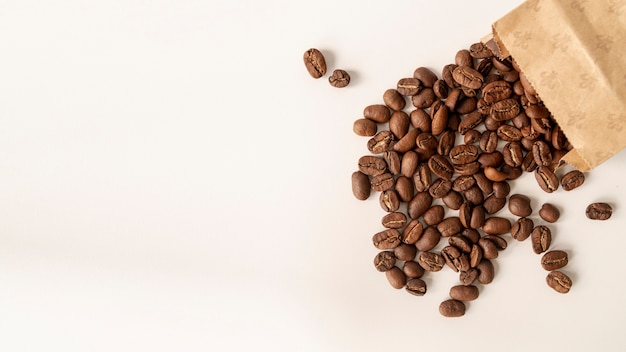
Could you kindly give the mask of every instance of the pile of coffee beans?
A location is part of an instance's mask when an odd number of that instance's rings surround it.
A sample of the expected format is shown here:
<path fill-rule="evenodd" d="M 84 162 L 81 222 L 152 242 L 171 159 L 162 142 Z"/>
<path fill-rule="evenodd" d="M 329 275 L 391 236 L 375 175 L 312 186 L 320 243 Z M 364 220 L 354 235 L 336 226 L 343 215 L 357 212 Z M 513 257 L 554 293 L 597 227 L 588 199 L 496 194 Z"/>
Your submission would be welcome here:
<path fill-rule="evenodd" d="M 520 242 L 530 238 L 532 250 L 537 254 L 543 254 L 540 263 L 547 272 L 547 285 L 558 293 L 568 293 L 573 282 L 562 270 L 569 261 L 565 251 L 551 249 L 552 233 L 546 224 L 535 224 L 530 196 L 510 193 L 509 183 L 525 173 L 533 173 L 540 189 L 549 193 L 562 189 L 569 192 L 585 183 L 585 175 L 560 160 L 572 148 L 565 135 L 513 59 L 502 59 L 494 55 L 489 46 L 479 42 L 457 52 L 454 63 L 444 66 L 440 76 L 427 67 L 417 67 L 412 76 L 399 79 L 396 87 L 384 90 L 382 102 L 366 106 L 362 117 L 353 122 L 353 132 L 369 138 L 366 145 L 370 153 L 359 158 L 357 171 L 352 174 L 352 189 L 356 199 L 367 200 L 373 191 L 379 193 L 379 204 L 386 213 L 381 222 L 383 229 L 372 236 L 373 245 L 380 251 L 374 258 L 374 268 L 384 273 L 391 286 L 417 296 L 427 294 L 426 282 L 420 278 L 428 272 L 438 272 L 446 267 L 459 273 L 459 284 L 452 287 L 448 298 L 441 303 L 438 311 L 447 318 L 465 315 L 465 302 L 478 299 L 478 285 L 491 284 L 495 274 L 493 262 L 501 251 L 507 248 L 507 235 Z M 609 219 L 612 210 L 606 203 L 594 203 L 587 208 L 587 217 L 594 219 Z M 538 212 L 539 218 L 547 223 L 556 223 L 561 213 L 554 204 L 545 203 Z M 496 214 L 508 204 L 509 212 L 517 217 L 514 221 Z"/>

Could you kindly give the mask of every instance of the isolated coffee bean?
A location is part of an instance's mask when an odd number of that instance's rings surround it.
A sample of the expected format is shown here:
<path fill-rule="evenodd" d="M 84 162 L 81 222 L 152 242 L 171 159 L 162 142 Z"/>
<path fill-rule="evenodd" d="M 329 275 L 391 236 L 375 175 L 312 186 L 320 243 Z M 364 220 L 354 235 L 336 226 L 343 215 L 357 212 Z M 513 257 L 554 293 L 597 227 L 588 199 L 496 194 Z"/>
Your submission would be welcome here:
<path fill-rule="evenodd" d="M 534 228 L 534 223 L 531 218 L 522 218 L 518 219 L 512 226 L 511 230 L 511 234 L 514 239 L 518 241 L 523 241 L 527 239 L 531 234 Z"/>
<path fill-rule="evenodd" d="M 417 251 L 416 246 L 402 243 L 393 249 L 393 251 L 395 256 L 398 260 L 405 261 L 410 261 L 414 259 L 416 257 Z"/>
<path fill-rule="evenodd" d="M 403 265 L 402 270 L 408 278 L 419 278 L 423 276 L 425 272 L 425 271 L 417 262 L 413 261 L 406 261 Z"/>
<path fill-rule="evenodd" d="M 451 298 L 461 301 L 471 301 L 477 299 L 479 295 L 478 287 L 472 285 L 466 286 L 462 285 L 452 286 L 449 293 Z"/>
<path fill-rule="evenodd" d="M 390 131 L 384 130 L 379 132 L 370 139 L 367 144 L 368 150 L 374 154 L 380 154 L 387 151 L 391 150 L 395 141 L 393 134 Z"/>
<path fill-rule="evenodd" d="M 524 195 L 518 194 L 514 194 L 509 197 L 508 207 L 510 212 L 514 215 L 521 217 L 525 217 L 529 216 L 532 212 L 531 203 L 530 198 Z"/>
<path fill-rule="evenodd" d="M 426 270 L 432 272 L 436 272 L 441 270 L 445 264 L 445 260 L 440 254 L 432 252 L 422 252 L 418 258 L 418 263 Z"/>
<path fill-rule="evenodd" d="M 559 183 L 558 179 L 552 170 L 545 166 L 539 166 L 535 172 L 535 177 L 541 189 L 548 193 L 552 193 L 558 189 Z"/>
<path fill-rule="evenodd" d="M 389 270 L 385 272 L 386 277 L 391 286 L 396 289 L 400 289 L 404 287 L 406 283 L 406 276 L 402 271 L 401 269 L 395 266 Z"/>
<path fill-rule="evenodd" d="M 350 76 L 347 71 L 340 69 L 335 69 L 329 77 L 329 82 L 331 86 L 338 88 L 342 88 L 348 86 L 350 82 Z"/>
<path fill-rule="evenodd" d="M 392 189 L 381 192 L 379 199 L 379 203 L 382 209 L 387 212 L 393 212 L 398 210 L 400 206 L 400 201 L 396 191 Z M 371 189 L 371 186 L 368 179 L 368 183 L 367 187 Z"/>
<path fill-rule="evenodd" d="M 355 197 L 360 200 L 364 200 L 368 199 L 371 193 L 371 188 L 370 181 L 367 175 L 359 171 L 355 171 L 352 175 L 352 191 Z"/>
<path fill-rule="evenodd" d="M 584 183 L 585 177 L 583 173 L 577 170 L 574 170 L 569 172 L 562 176 L 561 181 L 562 186 L 565 191 L 569 191 L 579 187 Z"/>
<path fill-rule="evenodd" d="M 423 231 L 423 226 L 418 219 L 412 219 L 406 226 L 403 230 L 401 237 L 401 241 L 406 244 L 415 244 L 419 239 L 422 235 Z"/>
<path fill-rule="evenodd" d="M 612 207 L 607 203 L 600 202 L 596 202 L 588 205 L 586 209 L 586 217 L 593 220 L 606 220 L 610 218 L 612 214 Z"/>
<path fill-rule="evenodd" d="M 377 249 L 384 250 L 388 250 L 393 249 L 398 246 L 401 242 L 400 237 L 400 232 L 395 229 L 388 229 L 377 233 L 373 235 L 372 240 L 374 245 Z"/>
<path fill-rule="evenodd" d="M 479 273 L 478 277 L 477 279 L 479 283 L 484 284 L 488 284 L 492 282 L 495 274 L 495 270 L 492 262 L 488 259 L 482 259 L 476 267 Z"/>
<path fill-rule="evenodd" d="M 388 190 L 392 188 L 395 182 L 393 176 L 389 173 L 385 173 L 372 177 L 371 182 L 370 180 L 371 189 L 377 192 L 380 192 Z"/>
<path fill-rule="evenodd" d="M 531 239 L 533 251 L 537 254 L 543 253 L 548 250 L 551 244 L 552 238 L 550 229 L 547 226 L 541 225 L 535 227 L 531 233 Z"/>
<path fill-rule="evenodd" d="M 310 75 L 314 78 L 319 78 L 325 75 L 327 70 L 326 65 L 325 59 L 322 53 L 318 49 L 312 48 L 304 53 L 303 57 L 305 66 Z"/>
<path fill-rule="evenodd" d="M 509 220 L 505 218 L 499 217 L 488 217 L 485 221 L 482 227 L 483 231 L 487 234 L 491 234 L 498 235 L 504 234 L 510 232 L 511 224 Z"/>
<path fill-rule="evenodd" d="M 393 212 L 387 214 L 383 217 L 381 221 L 382 225 L 386 228 L 394 229 L 398 229 L 403 228 L 407 221 L 406 215 L 402 212 Z"/>
<path fill-rule="evenodd" d="M 553 205 L 549 203 L 544 203 L 539 211 L 539 216 L 544 220 L 548 222 L 553 223 L 557 221 L 560 216 L 560 212 L 558 208 L 557 208 Z"/>
<path fill-rule="evenodd" d="M 557 292 L 562 293 L 568 293 L 571 288 L 572 284 L 572 280 L 565 274 L 559 271 L 552 271 L 547 275 L 546 279 L 547 285 Z"/>
<path fill-rule="evenodd" d="M 445 317 L 459 317 L 464 315 L 466 309 L 465 304 L 461 301 L 453 299 L 449 299 L 444 301 L 440 303 L 439 310 L 440 314 Z"/>
<path fill-rule="evenodd" d="M 384 272 L 389 270 L 394 267 L 396 262 L 396 258 L 392 251 L 381 251 L 375 256 L 374 261 L 374 265 L 376 269 L 380 272 Z"/>
<path fill-rule="evenodd" d="M 363 118 L 362 119 L 358 119 L 354 121 L 353 127 L 353 131 L 356 135 L 361 136 L 370 136 L 368 137 L 374 136 L 377 132 L 378 127 L 375 121 Z"/>
<path fill-rule="evenodd" d="M 406 288 L 405 288 L 410 294 L 418 296 L 422 296 L 426 294 L 427 288 L 426 284 L 422 279 L 416 278 L 411 278 L 413 279 L 409 279 L 406 283 Z"/>
<path fill-rule="evenodd" d="M 422 235 L 415 244 L 417 250 L 423 252 L 428 251 L 436 247 L 441 239 L 441 235 L 436 227 L 430 226 L 424 230 Z"/>
<path fill-rule="evenodd" d="M 545 253 L 542 257 L 541 261 L 541 265 L 545 270 L 550 271 L 557 270 L 562 268 L 568 264 L 568 256 L 567 252 L 560 250 L 553 250 Z"/>

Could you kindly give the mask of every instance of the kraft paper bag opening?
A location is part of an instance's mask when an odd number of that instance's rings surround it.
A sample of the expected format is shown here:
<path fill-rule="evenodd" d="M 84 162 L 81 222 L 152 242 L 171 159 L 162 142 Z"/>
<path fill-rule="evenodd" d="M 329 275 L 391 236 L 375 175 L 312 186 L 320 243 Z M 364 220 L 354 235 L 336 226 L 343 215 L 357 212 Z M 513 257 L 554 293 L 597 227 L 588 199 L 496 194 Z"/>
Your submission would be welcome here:
<path fill-rule="evenodd" d="M 582 171 L 591 170 L 621 150 L 626 146 L 626 0 L 528 0 L 492 24 L 492 36 L 500 51 L 502 57 L 512 56 L 555 119 L 574 148 L 564 156 L 564 160 Z"/>

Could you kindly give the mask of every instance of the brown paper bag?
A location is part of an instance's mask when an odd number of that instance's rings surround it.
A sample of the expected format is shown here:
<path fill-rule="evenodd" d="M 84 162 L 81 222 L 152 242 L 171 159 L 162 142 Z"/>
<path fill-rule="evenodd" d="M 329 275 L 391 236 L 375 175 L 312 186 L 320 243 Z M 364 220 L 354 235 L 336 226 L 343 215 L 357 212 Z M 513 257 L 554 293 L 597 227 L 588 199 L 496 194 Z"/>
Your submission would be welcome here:
<path fill-rule="evenodd" d="M 582 171 L 590 170 L 626 147 L 626 0 L 528 0 L 494 23 L 492 27 L 494 40 L 498 45 L 503 57 L 512 56 L 553 115 L 574 148 L 563 159 Z"/>

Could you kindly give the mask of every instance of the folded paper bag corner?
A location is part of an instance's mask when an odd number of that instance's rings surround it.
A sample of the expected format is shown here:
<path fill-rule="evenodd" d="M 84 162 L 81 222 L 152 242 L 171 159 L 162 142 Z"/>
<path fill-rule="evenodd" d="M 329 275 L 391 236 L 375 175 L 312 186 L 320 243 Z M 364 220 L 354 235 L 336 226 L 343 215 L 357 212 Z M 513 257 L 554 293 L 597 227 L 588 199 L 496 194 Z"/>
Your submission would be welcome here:
<path fill-rule="evenodd" d="M 512 56 L 552 114 L 574 148 L 563 159 L 582 171 L 591 170 L 626 147 L 626 57 L 623 53 L 623 45 L 626 41 L 626 1 L 605 1 L 589 2 L 558 0 L 528 0 L 492 24 L 492 35 L 482 39 L 484 43 L 493 38 L 491 43 L 502 57 Z"/>

